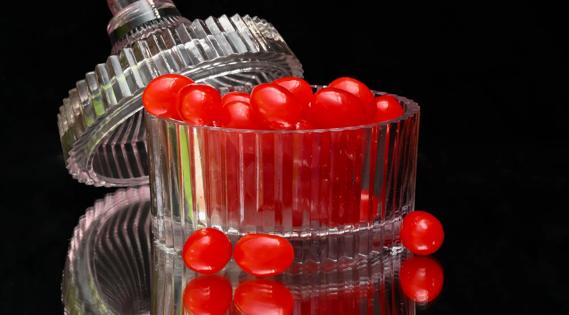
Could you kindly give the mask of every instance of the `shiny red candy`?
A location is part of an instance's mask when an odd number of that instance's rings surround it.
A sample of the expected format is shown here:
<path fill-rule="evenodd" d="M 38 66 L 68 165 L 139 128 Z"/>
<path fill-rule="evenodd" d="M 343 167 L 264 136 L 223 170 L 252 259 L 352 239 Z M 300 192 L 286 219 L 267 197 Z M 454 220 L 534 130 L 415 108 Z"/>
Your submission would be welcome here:
<path fill-rule="evenodd" d="M 334 88 L 324 88 L 315 93 L 314 97 L 310 105 L 309 114 L 309 120 L 319 128 L 334 128 L 361 125 L 368 122 L 365 107 L 359 98 L 345 91 Z"/>
<path fill-rule="evenodd" d="M 293 94 L 300 103 L 305 107 L 309 104 L 313 96 L 313 92 L 311 86 L 304 80 L 300 78 L 296 77 L 292 77 L 284 77 L 273 81 L 273 83 L 283 87 Z"/>
<path fill-rule="evenodd" d="M 442 225 L 439 220 L 429 213 L 422 211 L 415 211 L 406 215 L 404 218 L 400 228 L 400 238 L 403 245 L 412 252 L 418 255 L 429 255 L 437 251 L 441 246 L 444 240 L 444 231 Z"/>
<path fill-rule="evenodd" d="M 186 285 L 183 296 L 183 305 L 186 311 L 191 314 L 210 315 L 221 315 L 226 313 L 230 306 L 232 299 L 232 288 L 230 283 L 226 278 L 215 275 L 208 275 L 195 278 Z"/>
<path fill-rule="evenodd" d="M 258 85 L 254 88 L 251 94 L 251 103 L 259 115 L 264 124 L 270 129 L 294 129 L 295 124 L 300 120 L 302 112 L 302 106 L 293 94 L 283 87 L 276 84 L 268 83 Z"/>
<path fill-rule="evenodd" d="M 343 90 L 357 97 L 361 100 L 365 107 L 367 116 L 370 120 L 375 116 L 376 110 L 374 103 L 374 96 L 370 89 L 363 83 L 353 78 L 346 77 L 342 77 L 335 80 L 329 84 L 329 86 L 338 89 Z"/>
<path fill-rule="evenodd" d="M 230 92 L 222 96 L 222 104 L 225 105 L 235 101 L 239 101 L 247 103 L 250 103 L 250 97 L 249 93 L 233 91 L 235 92 Z"/>
<path fill-rule="evenodd" d="M 278 282 L 266 279 L 258 279 L 242 282 L 235 291 L 234 300 L 234 305 L 240 314 L 253 315 L 288 315 L 292 314 L 293 308 L 293 296 L 285 286 Z"/>
<path fill-rule="evenodd" d="M 218 90 L 208 85 L 198 84 L 192 84 L 181 89 L 178 96 L 178 108 L 180 115 L 185 122 L 196 125 L 212 125 L 219 117 L 222 107 L 220 94 Z"/>
<path fill-rule="evenodd" d="M 221 122 L 220 126 L 228 128 L 249 129 L 260 129 L 261 127 L 256 116 L 252 106 L 248 103 L 241 101 L 234 101 L 224 105 L 222 115 Z"/>
<path fill-rule="evenodd" d="M 385 94 L 386 95 L 379 96 L 375 98 L 375 105 L 377 109 L 376 116 L 376 121 L 380 122 L 390 120 L 401 116 L 404 114 L 404 110 L 399 101 L 395 97 L 391 95 Z"/>
<path fill-rule="evenodd" d="M 291 265 L 294 259 L 294 251 L 292 246 L 288 240 L 280 236 L 265 234 L 248 234 L 237 241 L 233 256 L 237 264 L 247 273 L 257 276 L 270 276 L 282 273 Z"/>
<path fill-rule="evenodd" d="M 309 121 L 304 119 L 303 119 L 296 123 L 295 128 L 297 130 L 304 130 L 315 129 L 314 125 Z"/>
<path fill-rule="evenodd" d="M 438 297 L 442 290 L 444 281 L 444 271 L 437 261 L 429 257 L 412 257 L 403 262 L 400 268 L 400 285 L 403 292 L 408 298 L 418 303 L 427 303 L 432 301 Z"/>
<path fill-rule="evenodd" d="M 185 76 L 177 74 L 166 74 L 153 79 L 147 86 L 144 91 L 142 96 L 142 100 L 145 110 L 151 114 L 163 118 L 169 118 L 181 120 L 181 118 L 176 107 L 177 103 L 177 93 L 184 87 L 194 82 L 191 79 Z"/>
<path fill-rule="evenodd" d="M 199 273 L 210 274 L 215 273 L 223 269 L 231 257 L 232 250 L 230 241 L 224 233 L 214 228 L 206 228 L 195 231 L 186 241 L 182 253 L 182 257 L 187 267 Z"/>

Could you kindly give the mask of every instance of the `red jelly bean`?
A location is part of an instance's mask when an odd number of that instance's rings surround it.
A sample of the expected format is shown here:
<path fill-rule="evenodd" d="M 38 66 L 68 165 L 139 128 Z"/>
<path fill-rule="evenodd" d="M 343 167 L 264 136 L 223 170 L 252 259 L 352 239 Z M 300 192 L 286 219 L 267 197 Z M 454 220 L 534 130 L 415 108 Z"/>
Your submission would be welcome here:
<path fill-rule="evenodd" d="M 315 128 L 313 124 L 310 121 L 302 119 L 297 124 L 296 122 L 295 129 L 298 130 L 306 130 L 313 129 Z"/>
<path fill-rule="evenodd" d="M 207 274 L 215 273 L 223 269 L 231 257 L 232 250 L 230 241 L 224 233 L 214 228 L 205 228 L 196 231 L 187 239 L 183 248 L 182 255 L 184 261 L 187 267 L 197 272 Z"/>
<path fill-rule="evenodd" d="M 310 121 L 320 128 L 329 128 L 355 126 L 364 124 L 368 122 L 364 105 L 359 98 L 345 91 L 334 88 L 324 88 L 315 93 L 314 98 L 310 105 L 309 116 Z"/>
<path fill-rule="evenodd" d="M 186 311 L 192 314 L 202 314 L 221 315 L 226 313 L 230 306 L 232 299 L 232 288 L 230 283 L 226 278 L 215 275 L 208 275 L 195 278 L 186 285 L 183 296 L 183 305 Z"/>
<path fill-rule="evenodd" d="M 261 84 L 254 88 L 251 94 L 251 103 L 258 113 L 266 126 L 271 129 L 294 129 L 295 124 L 300 120 L 302 112 L 302 104 L 297 100 L 293 94 L 283 87 L 276 84 L 268 83 L 264 84 Z"/>
<path fill-rule="evenodd" d="M 250 103 L 250 97 L 249 93 L 233 91 L 235 92 L 230 92 L 222 96 L 222 105 L 225 105 L 235 101 L 239 101 L 247 103 Z"/>
<path fill-rule="evenodd" d="M 400 270 L 400 283 L 403 293 L 410 299 L 418 303 L 427 303 L 432 301 L 437 298 L 442 290 L 444 281 L 444 273 L 443 269 L 437 261 L 429 257 L 412 257 L 402 263 Z"/>
<path fill-rule="evenodd" d="M 171 118 L 181 120 L 181 118 L 176 107 L 177 103 L 177 93 L 184 87 L 194 82 L 191 79 L 185 76 L 177 74 L 167 74 L 158 77 L 149 82 L 144 91 L 142 97 L 143 104 L 146 111 L 156 116 L 163 118 Z"/>
<path fill-rule="evenodd" d="M 374 105 L 374 96 L 370 89 L 363 83 L 353 78 L 347 77 L 342 77 L 335 80 L 329 84 L 329 86 L 338 89 L 343 90 L 359 98 L 365 106 L 367 117 L 371 119 L 375 117 L 376 109 Z"/>
<path fill-rule="evenodd" d="M 380 122 L 390 120 L 399 117 L 404 114 L 404 110 L 399 101 L 395 97 L 391 95 L 385 94 L 386 95 L 379 96 L 375 98 L 375 105 L 377 109 L 376 117 L 376 121 Z"/>
<path fill-rule="evenodd" d="M 249 234 L 239 239 L 236 244 L 233 257 L 238 265 L 247 273 L 257 276 L 272 276 L 284 272 L 292 263 L 294 259 L 294 251 L 292 246 L 288 240 L 280 236 L 265 234 Z"/>
<path fill-rule="evenodd" d="M 234 299 L 234 304 L 236 308 L 241 314 L 254 315 L 287 315 L 292 314 L 294 300 L 292 294 L 285 286 L 278 282 L 266 279 L 257 279 L 243 282 L 239 285 L 235 292 Z"/>
<path fill-rule="evenodd" d="M 220 94 L 218 90 L 208 85 L 198 84 L 192 84 L 181 89 L 179 93 L 179 100 L 178 108 L 181 116 L 184 121 L 195 125 L 212 125 L 219 117 L 222 107 Z"/>
<path fill-rule="evenodd" d="M 442 225 L 439 220 L 429 213 L 422 211 L 415 211 L 405 216 L 401 225 L 400 232 L 401 243 L 412 252 L 418 255 L 428 255 L 437 251 L 442 245 L 444 238 L 444 231 Z"/>
<path fill-rule="evenodd" d="M 313 96 L 313 92 L 311 86 L 304 80 L 300 78 L 296 77 L 289 76 L 287 77 L 280 78 L 272 82 L 278 85 L 283 87 L 293 94 L 303 107 L 306 107 L 311 100 Z"/>
<path fill-rule="evenodd" d="M 221 126 L 229 128 L 250 129 L 260 129 L 261 125 L 258 121 L 258 117 L 256 117 L 255 112 L 250 104 L 242 101 L 233 101 L 223 106 L 223 111 L 221 121 Z"/>

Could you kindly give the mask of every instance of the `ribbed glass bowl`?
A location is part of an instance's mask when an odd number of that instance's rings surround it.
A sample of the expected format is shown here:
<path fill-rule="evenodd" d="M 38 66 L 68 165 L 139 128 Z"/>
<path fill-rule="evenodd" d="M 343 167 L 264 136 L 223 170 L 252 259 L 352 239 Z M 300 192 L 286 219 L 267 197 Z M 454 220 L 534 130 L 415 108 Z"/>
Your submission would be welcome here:
<path fill-rule="evenodd" d="M 414 207 L 417 150 L 419 127 L 419 106 L 408 98 L 398 97 L 405 110 L 401 117 L 387 122 L 344 128 L 292 131 L 243 130 L 189 125 L 181 122 L 145 114 L 150 157 L 150 179 L 152 195 L 152 220 L 154 239 L 158 247 L 167 252 L 175 253 L 180 251 L 186 239 L 194 230 L 205 227 L 216 227 L 228 234 L 233 241 L 244 234 L 252 232 L 277 234 L 288 238 L 295 247 L 296 262 L 305 266 L 350 263 L 371 254 L 400 250 L 398 231 L 400 219 Z"/>

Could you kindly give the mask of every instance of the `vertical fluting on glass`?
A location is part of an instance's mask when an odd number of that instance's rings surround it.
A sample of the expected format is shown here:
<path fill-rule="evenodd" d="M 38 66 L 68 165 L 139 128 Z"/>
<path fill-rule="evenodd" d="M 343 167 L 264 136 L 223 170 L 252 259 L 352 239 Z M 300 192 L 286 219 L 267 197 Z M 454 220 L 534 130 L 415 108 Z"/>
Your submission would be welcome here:
<path fill-rule="evenodd" d="M 69 247 L 62 285 L 62 298 L 66 314 L 143 314 L 150 306 L 150 283 L 151 263 L 150 253 L 151 249 L 150 230 L 150 195 L 147 185 L 136 189 L 120 190 L 96 202 L 94 206 L 88 209 L 75 229 Z"/>
<path fill-rule="evenodd" d="M 166 249 L 179 251 L 188 235 L 197 228 L 212 226 L 223 230 L 235 238 L 249 232 L 273 233 L 282 235 L 297 243 L 297 259 L 303 262 L 340 262 L 360 257 L 398 245 L 398 227 L 401 216 L 413 209 L 415 185 L 419 114 L 417 103 L 401 97 L 407 112 L 399 119 L 379 124 L 339 129 L 295 131 L 276 131 L 242 130 L 192 126 L 146 114 L 150 160 L 150 177 L 153 196 L 153 227 L 156 241 Z"/>

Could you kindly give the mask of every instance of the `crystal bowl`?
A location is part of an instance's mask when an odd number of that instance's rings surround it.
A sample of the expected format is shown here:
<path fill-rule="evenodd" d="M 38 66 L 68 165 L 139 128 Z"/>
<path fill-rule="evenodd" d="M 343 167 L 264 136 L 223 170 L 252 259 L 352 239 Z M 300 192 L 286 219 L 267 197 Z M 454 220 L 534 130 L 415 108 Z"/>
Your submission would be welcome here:
<path fill-rule="evenodd" d="M 419 107 L 415 102 L 403 97 L 398 97 L 406 112 L 400 117 L 386 122 L 343 128 L 289 131 L 283 130 L 248 130 L 189 125 L 172 119 L 159 118 L 148 113 L 145 116 L 150 158 L 150 183 L 152 195 L 152 225 L 155 244 L 164 251 L 179 253 L 186 239 L 194 230 L 205 227 L 215 227 L 227 233 L 233 241 L 245 234 L 254 232 L 276 234 L 288 238 L 294 245 L 296 263 L 303 265 L 300 269 L 331 264 L 351 263 L 371 254 L 400 250 L 398 227 L 402 216 L 413 209 L 414 204 L 419 118 Z"/>

